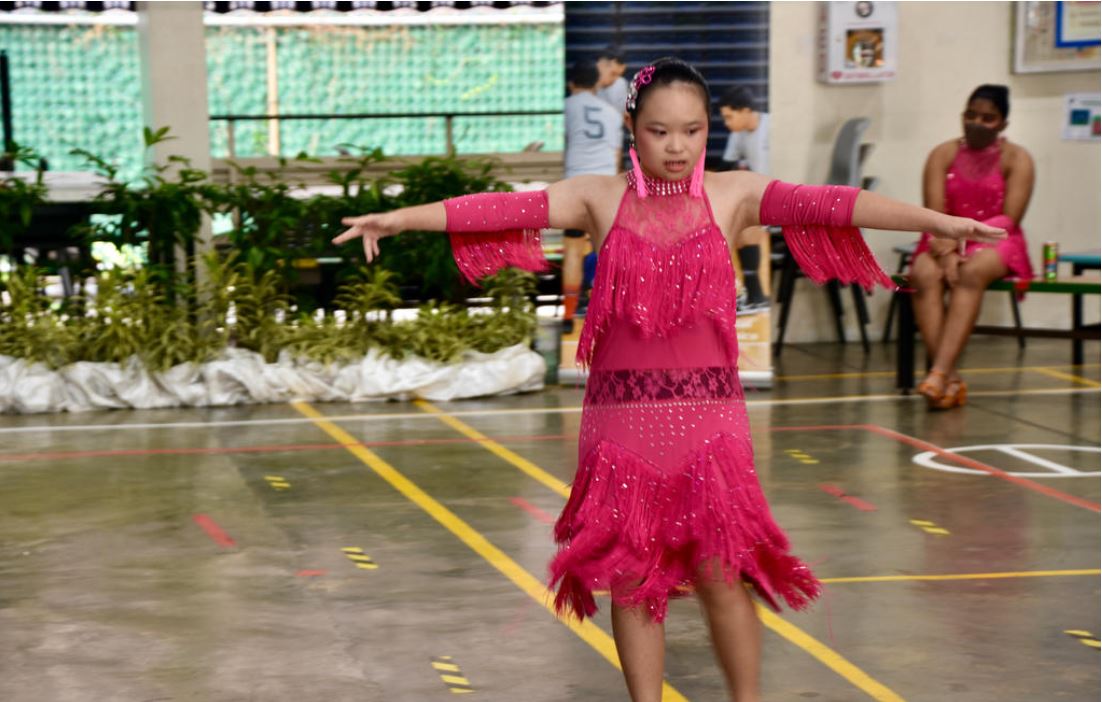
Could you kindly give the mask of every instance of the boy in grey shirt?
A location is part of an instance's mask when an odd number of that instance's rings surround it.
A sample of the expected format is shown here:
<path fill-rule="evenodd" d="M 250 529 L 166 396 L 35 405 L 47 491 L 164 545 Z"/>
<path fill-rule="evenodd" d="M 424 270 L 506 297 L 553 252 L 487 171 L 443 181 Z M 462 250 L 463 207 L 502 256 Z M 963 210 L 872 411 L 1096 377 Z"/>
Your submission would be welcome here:
<path fill-rule="evenodd" d="M 725 125 L 730 132 L 723 158 L 729 169 L 752 171 L 768 175 L 769 159 L 768 128 L 769 114 L 755 110 L 755 101 L 752 92 L 744 87 L 735 87 L 725 92 L 720 98 L 719 109 Z M 739 295 L 738 313 L 745 314 L 767 310 L 770 305 L 769 299 L 764 293 L 758 272 L 761 261 L 762 243 L 768 244 L 768 235 L 762 228 L 752 228 L 738 233 L 736 240 L 737 253 L 743 274 L 743 289 Z"/>
<path fill-rule="evenodd" d="M 583 174 L 615 175 L 618 171 L 618 153 L 621 146 L 622 114 L 596 95 L 597 70 L 593 62 L 579 62 L 571 68 L 568 83 L 571 94 L 564 103 L 565 139 L 565 174 L 566 178 Z"/>
<path fill-rule="evenodd" d="M 566 143 L 564 158 L 565 174 L 567 178 L 583 174 L 616 175 L 621 157 L 623 114 L 597 96 L 598 72 L 596 64 L 591 61 L 579 61 L 571 67 L 567 78 L 571 95 L 564 102 L 565 139 Z M 564 252 L 562 274 L 562 291 L 564 303 L 564 324 L 572 328 L 581 290 L 582 278 L 582 264 L 587 245 L 586 233 L 578 230 L 565 230 L 564 235 Z"/>

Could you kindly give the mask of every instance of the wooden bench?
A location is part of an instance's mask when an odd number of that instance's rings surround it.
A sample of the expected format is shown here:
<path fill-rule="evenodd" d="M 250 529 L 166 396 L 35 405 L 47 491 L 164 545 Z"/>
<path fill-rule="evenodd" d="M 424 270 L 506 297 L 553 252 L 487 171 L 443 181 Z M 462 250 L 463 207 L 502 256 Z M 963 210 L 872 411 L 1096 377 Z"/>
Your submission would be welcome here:
<path fill-rule="evenodd" d="M 1099 324 L 1083 325 L 1082 300 L 1085 295 L 1100 295 L 1101 283 L 1096 279 L 1072 277 L 1051 281 L 1039 280 L 1000 280 L 987 287 L 988 291 L 1027 292 L 1031 294 L 1060 294 L 1071 295 L 1072 311 L 1072 325 L 1070 329 L 1058 329 L 977 325 L 972 333 L 1011 336 L 1021 336 L 1072 339 L 1072 364 L 1082 365 L 1084 357 L 1083 342 L 1087 340 L 1098 340 L 1100 336 Z M 899 287 L 896 293 L 898 316 L 898 328 L 896 386 L 903 394 L 908 394 L 915 386 L 915 347 L 917 328 L 911 298 L 913 291 L 906 276 L 898 275 L 892 277 Z"/>

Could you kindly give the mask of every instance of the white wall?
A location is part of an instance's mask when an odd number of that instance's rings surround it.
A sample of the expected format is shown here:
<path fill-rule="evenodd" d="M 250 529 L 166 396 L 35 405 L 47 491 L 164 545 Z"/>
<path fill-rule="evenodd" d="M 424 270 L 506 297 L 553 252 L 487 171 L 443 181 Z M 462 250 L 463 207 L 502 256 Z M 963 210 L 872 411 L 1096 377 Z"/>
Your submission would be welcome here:
<path fill-rule="evenodd" d="M 899 2 L 900 37 L 898 78 L 888 83 L 856 86 L 829 86 L 816 81 L 817 2 L 780 2 L 771 4 L 770 53 L 771 168 L 775 177 L 798 182 L 821 182 L 826 178 L 834 136 L 845 119 L 862 116 L 872 119 L 864 140 L 876 144 L 863 173 L 880 177 L 878 193 L 921 204 L 921 170 L 929 150 L 939 142 L 961 135 L 959 115 L 972 88 L 982 83 L 1002 83 L 1011 87 L 1010 123 L 1005 135 L 1030 150 L 1037 164 L 1037 182 L 1032 202 L 1023 224 L 1034 265 L 1039 270 L 1041 244 L 1048 239 L 1059 242 L 1062 252 L 1100 246 L 1100 144 L 1060 140 L 1064 93 L 1099 91 L 1100 72 L 1011 74 L 1012 2 Z M 826 295 L 801 279 L 785 341 L 816 341 L 836 339 Z M 1069 326 L 1071 304 L 1062 296 L 1031 295 L 1021 308 L 1026 326 Z M 891 246 L 913 239 L 907 234 L 867 231 L 866 236 L 885 268 L 894 271 L 898 259 Z M 981 323 L 1010 323 L 1010 309 L 1004 295 L 987 295 Z M 873 319 L 869 331 L 878 339 L 890 295 L 881 290 L 868 300 Z M 858 339 L 852 307 L 847 294 L 848 339 Z M 1097 298 L 1088 298 L 1088 321 L 1097 321 Z"/>

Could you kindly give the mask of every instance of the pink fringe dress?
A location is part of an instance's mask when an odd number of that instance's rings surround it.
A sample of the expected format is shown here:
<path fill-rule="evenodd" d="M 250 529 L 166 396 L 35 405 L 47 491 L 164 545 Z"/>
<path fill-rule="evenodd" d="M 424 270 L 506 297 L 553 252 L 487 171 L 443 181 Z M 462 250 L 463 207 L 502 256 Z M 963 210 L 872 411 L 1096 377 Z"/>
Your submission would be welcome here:
<path fill-rule="evenodd" d="M 692 197 L 688 182 L 647 181 L 647 197 L 640 197 L 630 171 L 628 184 L 600 253 L 590 304 L 579 345 L 578 362 L 589 367 L 579 441 L 579 464 L 569 499 L 554 529 L 560 549 L 550 565 L 551 588 L 557 588 L 556 607 L 584 618 L 596 613 L 595 591 L 608 590 L 618 605 L 646 607 L 657 622 L 665 619 L 668 598 L 685 595 L 703 572 L 733 582 L 744 579 L 775 610 L 781 599 L 799 610 L 820 594 L 820 584 L 806 565 L 789 553 L 789 541 L 773 519 L 756 475 L 749 426 L 737 365 L 735 278 L 728 246 L 705 195 Z M 784 224 L 786 239 L 810 277 L 820 282 L 837 277 L 864 285 L 890 284 L 856 229 L 848 226 L 856 190 L 799 186 L 773 181 L 762 200 L 762 223 Z M 539 238 L 532 230 L 471 235 L 483 222 L 477 214 L 490 208 L 545 212 L 545 200 L 519 200 L 511 206 L 485 198 L 460 200 L 449 213 L 449 228 L 469 232 L 452 236 L 453 250 L 461 269 L 473 279 L 511 263 L 535 270 L 541 267 L 533 257 Z"/>
<path fill-rule="evenodd" d="M 773 520 L 755 474 L 749 426 L 737 367 L 735 280 L 728 247 L 706 198 L 690 197 L 687 180 L 648 188 L 653 194 L 641 200 L 632 182 L 623 194 L 618 213 L 602 247 L 578 353 L 579 362 L 589 367 L 579 441 L 579 465 L 568 502 L 555 527 L 555 537 L 561 548 L 550 566 L 552 588 L 557 586 L 556 607 L 583 617 L 595 613 L 594 590 L 611 590 L 617 605 L 646 607 L 657 622 L 665 618 L 668 597 L 682 595 L 706 565 L 719 566 L 726 580 L 746 579 L 775 608 L 777 595 L 799 608 L 817 595 L 820 587 L 808 568 L 788 552 L 788 540 Z"/>
<path fill-rule="evenodd" d="M 1001 141 L 983 149 L 972 149 L 962 142 L 947 172 L 945 184 L 945 212 L 950 215 L 968 217 L 1008 231 L 1008 238 L 993 243 L 968 241 L 965 247 L 965 257 L 982 248 L 994 248 L 1008 269 L 1007 277 L 1028 280 L 1033 278 L 1034 274 L 1023 230 L 1010 218 L 1003 214 L 1006 186 L 1001 167 Z M 932 235 L 923 232 L 912 261 L 928 249 Z"/>

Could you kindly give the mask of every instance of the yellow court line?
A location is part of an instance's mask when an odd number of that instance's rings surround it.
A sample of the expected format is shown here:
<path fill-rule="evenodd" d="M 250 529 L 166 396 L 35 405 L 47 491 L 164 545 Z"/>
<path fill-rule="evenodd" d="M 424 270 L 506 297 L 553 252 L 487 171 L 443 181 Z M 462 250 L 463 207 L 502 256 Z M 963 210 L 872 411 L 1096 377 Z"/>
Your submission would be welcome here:
<path fill-rule="evenodd" d="M 1035 368 L 1034 371 L 1050 377 L 1071 381 L 1089 387 L 1098 388 L 1102 386 L 1099 382 L 1076 375 L 1057 371 L 1050 368 Z"/>
<path fill-rule="evenodd" d="M 425 400 L 415 400 L 414 404 L 422 410 L 435 416 L 442 422 L 465 436 L 479 443 L 486 449 L 510 463 L 532 478 L 548 487 L 564 498 L 568 498 L 570 493 L 569 486 L 565 483 L 536 465 L 491 439 L 477 430 L 444 412 Z"/>
<path fill-rule="evenodd" d="M 1081 569 L 1079 570 L 1063 570 L 958 574 L 928 575 L 907 575 L 825 578 L 821 579 L 821 583 L 828 584 L 916 581 L 952 581 L 1042 577 L 1058 577 L 1073 576 L 1102 575 L 1102 570 L 1096 569 Z"/>
<path fill-rule="evenodd" d="M 878 702 L 906 702 L 899 695 L 870 676 L 836 652 L 802 630 L 755 601 L 754 605 L 764 625 L 802 649 Z"/>
<path fill-rule="evenodd" d="M 867 674 L 843 657 L 802 630 L 755 602 L 755 606 L 765 626 L 801 648 L 832 670 L 878 702 L 904 702 L 900 696 Z M 428 412 L 432 412 L 442 420 L 449 419 L 446 423 L 472 438 L 479 437 L 480 444 L 528 474 L 528 471 L 521 463 L 514 462 L 511 456 L 530 466 L 534 465 L 493 441 L 473 428 L 424 401 L 417 401 L 418 406 Z M 497 452 L 494 447 L 502 450 Z"/>
<path fill-rule="evenodd" d="M 400 493 L 427 513 L 500 572 L 520 589 L 545 608 L 562 623 L 599 653 L 617 669 L 621 668 L 613 639 L 590 620 L 579 621 L 570 617 L 558 617 L 554 609 L 551 592 L 535 577 L 525 570 L 476 530 L 424 491 L 395 468 L 367 448 L 357 444 L 357 440 L 307 403 L 295 402 L 291 405 L 302 414 L 314 420 L 315 425 L 335 440 L 343 444 L 345 448 Z M 689 702 L 686 698 L 668 683 L 664 681 L 662 702 Z"/>

